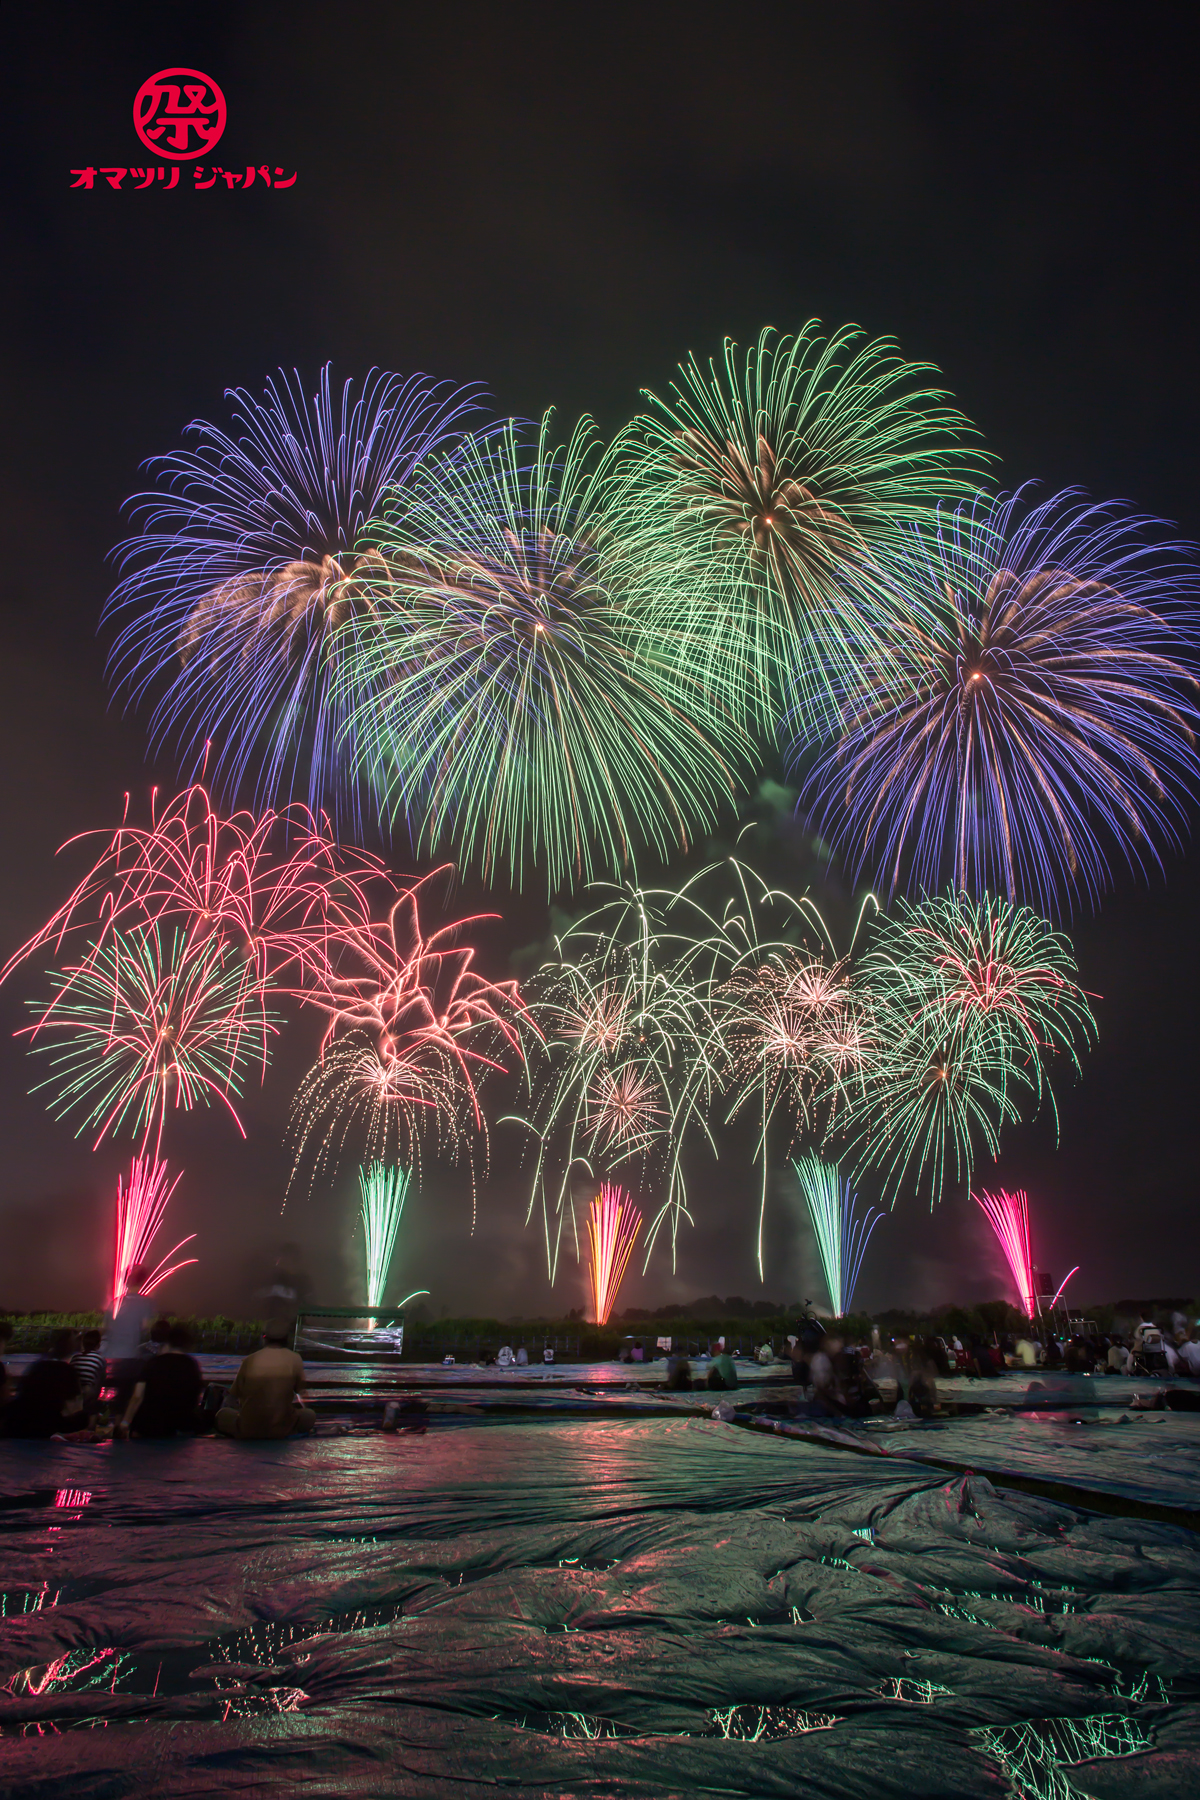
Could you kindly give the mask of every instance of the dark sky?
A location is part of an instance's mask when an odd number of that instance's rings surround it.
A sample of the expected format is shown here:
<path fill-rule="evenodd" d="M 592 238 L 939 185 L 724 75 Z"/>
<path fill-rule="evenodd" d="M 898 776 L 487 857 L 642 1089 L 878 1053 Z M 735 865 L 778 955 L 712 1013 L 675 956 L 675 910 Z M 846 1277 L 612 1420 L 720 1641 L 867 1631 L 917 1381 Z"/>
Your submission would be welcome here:
<path fill-rule="evenodd" d="M 67 890 L 56 846 L 71 833 L 116 821 L 126 788 L 172 787 L 174 769 L 146 765 L 142 721 L 109 710 L 97 618 L 112 578 L 105 563 L 142 458 L 172 448 L 191 417 L 222 418 L 226 386 L 258 387 L 276 366 L 359 375 L 374 365 L 486 383 L 500 412 L 589 411 L 614 430 L 685 353 L 817 317 L 896 335 L 909 356 L 932 359 L 1002 460 L 1000 476 L 1127 497 L 1200 537 L 1196 291 L 1197 132 L 1190 7 L 978 3 L 605 6 L 336 4 L 68 4 L 9 0 L 4 9 L 4 507 L 0 950 L 27 936 Z M 1197 1291 L 1197 858 L 1194 852 L 1147 888 L 1122 877 L 1099 917 L 1076 922 L 1085 985 L 1099 995 L 1100 1043 L 1061 1100 L 1061 1149 L 1043 1127 L 1012 1134 L 996 1176 L 1031 1191 L 1038 1260 L 1059 1273 L 1080 1262 L 1079 1299 Z M 280 1234 L 301 1239 L 327 1300 L 350 1297 L 349 1183 L 278 1212 L 286 1166 L 279 1144 L 290 1091 L 310 1047 L 301 1027 L 246 1110 L 247 1144 L 212 1114 L 183 1121 L 170 1146 L 186 1173 L 172 1211 L 202 1260 L 171 1287 L 177 1306 L 238 1310 Z M 124 1146 L 94 1154 L 28 1096 L 28 1060 L 10 1038 L 33 980 L 19 975 L 0 995 L 0 1304 L 96 1304 L 103 1285 L 108 1206 Z M 436 1174 L 409 1210 L 401 1273 L 453 1311 L 530 1312 L 551 1305 L 534 1233 L 522 1233 L 518 1175 L 501 1149 L 474 1239 L 461 1180 Z M 218 159 L 298 170 L 290 191 L 194 192 L 187 166 L 178 192 L 69 191 L 71 168 L 144 163 L 129 114 L 142 79 L 169 65 L 198 66 L 222 84 L 230 112 Z M 993 1250 L 961 1193 L 931 1217 L 909 1201 L 879 1228 L 860 1293 L 868 1304 L 926 1304 L 1005 1291 Z M 732 1159 L 696 1177 L 697 1228 L 625 1289 L 628 1301 L 753 1292 L 753 1179 Z M 768 1295 L 792 1297 L 817 1279 L 787 1193 L 774 1196 Z M 506 920 L 493 959 L 545 931 L 544 906 L 497 893 Z M 782 832 L 776 856 L 801 881 L 808 864 Z M 555 1303 L 577 1304 L 582 1284 L 570 1269 Z"/>

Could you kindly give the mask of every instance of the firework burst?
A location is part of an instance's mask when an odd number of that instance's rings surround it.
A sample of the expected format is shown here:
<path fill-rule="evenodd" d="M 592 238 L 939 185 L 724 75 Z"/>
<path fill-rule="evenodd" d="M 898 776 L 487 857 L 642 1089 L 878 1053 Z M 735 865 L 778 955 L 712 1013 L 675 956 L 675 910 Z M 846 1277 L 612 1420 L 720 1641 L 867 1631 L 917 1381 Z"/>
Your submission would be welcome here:
<path fill-rule="evenodd" d="M 327 364 L 311 400 L 295 374 L 267 382 L 263 399 L 232 389 L 232 430 L 199 421 L 190 427 L 196 446 L 154 460 L 160 486 L 129 503 L 142 528 L 116 551 L 124 576 L 108 603 L 106 617 L 121 621 L 110 662 L 114 679 L 135 700 L 152 693 L 151 741 L 176 743 L 183 764 L 196 768 L 213 742 L 215 783 L 232 796 L 252 781 L 257 798 L 269 802 L 299 785 L 311 806 L 348 800 L 337 744 L 344 720 L 335 695 L 341 629 L 373 606 L 372 585 L 384 572 L 376 554 L 358 549 L 360 534 L 388 491 L 405 485 L 422 458 L 456 444 L 477 404 L 474 391 L 374 372 L 355 399 L 350 381 L 336 398 Z"/>
<path fill-rule="evenodd" d="M 99 856 L 65 902 L 0 971 L 0 982 L 36 951 L 82 936 L 90 939 L 90 958 L 102 952 L 113 930 L 165 925 L 183 930 L 185 955 L 213 939 L 244 964 L 248 998 L 288 984 L 293 988 L 321 978 L 327 966 L 330 941 L 370 920 L 374 890 L 394 894 L 396 883 L 377 859 L 364 852 L 339 850 L 325 823 L 301 806 L 257 816 L 244 811 L 222 818 L 202 785 L 192 785 L 160 809 L 153 795 L 149 826 L 138 826 L 127 817 L 113 833 L 94 832 L 61 846 L 64 851 L 89 838 L 104 840 Z"/>
<path fill-rule="evenodd" d="M 141 1132 L 141 1153 L 157 1156 L 167 1113 L 220 1100 L 245 1136 L 234 1105 L 247 1064 L 256 1059 L 264 1071 L 276 1026 L 265 1007 L 258 1007 L 254 1026 L 247 1021 L 250 1003 L 243 958 L 230 954 L 215 938 L 191 946 L 184 930 L 155 925 L 114 932 L 79 964 L 51 972 L 52 1001 L 29 1003 L 40 1015 L 25 1031 L 33 1052 L 47 1055 L 50 1073 L 33 1091 L 49 1091 L 49 1108 L 56 1118 L 82 1110 L 82 1125 L 96 1130 L 96 1143 L 127 1128 Z"/>
<path fill-rule="evenodd" d="M 292 1117 L 297 1169 L 311 1151 L 319 1169 L 333 1164 L 352 1131 L 363 1131 L 369 1159 L 417 1161 L 421 1136 L 433 1132 L 439 1147 L 455 1155 L 476 1136 L 486 1144 L 486 1122 L 479 1100 L 479 1083 L 489 1072 L 504 1072 L 510 1058 L 523 1063 L 531 1023 L 514 982 L 492 983 L 474 968 L 476 949 L 463 936 L 487 916 L 460 919 L 429 932 L 422 918 L 421 904 L 450 871 L 442 868 L 414 882 L 391 905 L 385 922 L 349 922 L 328 944 L 329 954 L 318 979 L 304 988 L 301 998 L 325 1015 L 326 1025 L 319 1056 L 297 1095 Z"/>
<path fill-rule="evenodd" d="M 1146 540 L 1156 523 L 1061 495 L 1027 511 L 1020 495 L 958 507 L 930 534 L 914 534 L 893 575 L 895 598 L 887 654 L 845 688 L 840 705 L 840 739 L 821 753 L 808 780 L 805 800 L 857 870 L 869 869 L 890 886 L 934 890 L 945 880 L 976 894 L 990 887 L 1055 912 L 1080 891 L 1095 903 L 1110 880 L 1109 850 L 1138 870 L 1160 860 L 1159 844 L 1177 845 L 1183 822 L 1183 798 L 1200 772 L 1196 751 L 1195 614 L 1185 595 L 1196 582 L 1178 547 Z M 798 754 L 809 743 L 802 706 L 795 734 Z"/>
<path fill-rule="evenodd" d="M 468 440 L 454 456 L 425 466 L 370 536 L 391 573 L 375 604 L 352 622 L 353 651 L 342 660 L 343 702 L 360 769 L 387 813 L 421 814 L 425 847 L 448 843 L 487 875 L 507 869 L 519 885 L 528 862 L 543 867 L 549 886 L 625 868 L 646 841 L 662 854 L 688 845 L 693 828 L 707 829 L 734 790 L 729 761 L 741 757 L 741 736 L 711 706 L 664 625 L 655 644 L 632 630 L 623 592 L 613 578 L 594 427 L 585 419 L 563 449 L 551 446 L 549 413 L 530 447 L 512 421 L 496 435 Z"/>
<path fill-rule="evenodd" d="M 518 1118 L 536 1144 L 529 1216 L 541 1204 L 550 1277 L 554 1279 L 564 1226 L 569 1221 L 579 1247 L 571 1188 L 576 1177 L 596 1178 L 631 1165 L 665 1182 L 665 1198 L 646 1235 L 647 1256 L 664 1221 L 671 1220 L 673 1239 L 687 1212 L 682 1152 L 689 1135 L 711 1144 L 708 1118 L 716 1074 L 708 1001 L 712 966 L 721 953 L 719 934 L 710 937 L 711 923 L 686 895 L 596 884 L 602 903 L 557 941 L 558 958 L 543 965 L 528 985 L 529 1008 L 542 1033 L 543 1051 L 531 1080 L 530 1116 Z"/>
<path fill-rule="evenodd" d="M 994 898 L 977 905 L 964 896 L 899 906 L 894 916 L 880 919 L 853 979 L 871 1019 L 871 1041 L 843 1124 L 860 1162 L 880 1170 L 893 1195 L 910 1179 L 937 1200 L 949 1175 L 969 1181 L 977 1141 L 995 1158 L 1003 1126 L 1018 1121 L 1026 1100 L 1034 1112 L 1046 1096 L 1055 1105 L 1046 1070 L 1052 1058 L 1062 1057 L 1078 1072 L 1078 1045 L 1095 1037 L 1095 1023 L 1067 939 L 1027 909 Z"/>
<path fill-rule="evenodd" d="M 822 730 L 834 697 L 860 667 L 881 586 L 877 556 L 895 544 L 906 522 L 927 517 L 938 498 L 976 486 L 961 440 L 971 429 L 940 389 L 927 386 L 932 365 L 905 363 L 890 340 L 865 341 L 856 327 L 843 327 L 825 338 L 814 320 L 792 338 L 767 329 L 745 354 L 727 339 L 720 362 L 685 361 L 667 402 L 650 395 L 654 410 L 630 426 L 616 457 L 616 504 L 650 637 L 668 630 L 737 715 L 774 730 L 783 693 L 791 693 L 807 729 Z"/>

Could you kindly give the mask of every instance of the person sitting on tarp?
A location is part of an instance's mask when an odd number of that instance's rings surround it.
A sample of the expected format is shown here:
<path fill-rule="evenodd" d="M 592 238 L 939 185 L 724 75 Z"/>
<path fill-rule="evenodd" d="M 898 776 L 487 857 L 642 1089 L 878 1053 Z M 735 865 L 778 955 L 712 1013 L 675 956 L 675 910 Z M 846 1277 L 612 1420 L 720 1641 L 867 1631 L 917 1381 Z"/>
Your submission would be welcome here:
<path fill-rule="evenodd" d="M 689 1361 L 686 1356 L 674 1356 L 668 1359 L 667 1376 L 665 1387 L 667 1391 L 692 1391 L 692 1379 Z"/>
<path fill-rule="evenodd" d="M 713 1353 L 707 1374 L 707 1388 L 712 1389 L 722 1389 L 730 1390 L 738 1388 L 738 1377 L 733 1359 L 720 1342 Z"/>
<path fill-rule="evenodd" d="M 80 1377 L 67 1360 L 74 1346 L 75 1334 L 67 1329 L 55 1334 L 50 1354 L 33 1362 L 19 1382 L 15 1397 L 0 1416 L 0 1434 L 13 1438 L 47 1439 L 61 1433 L 74 1432 L 86 1427 L 90 1421 L 82 1405 Z"/>
<path fill-rule="evenodd" d="M 311 1431 L 317 1419 L 314 1411 L 301 1403 L 305 1391 L 303 1362 L 299 1355 L 286 1347 L 292 1326 L 284 1317 L 269 1320 L 264 1330 L 264 1347 L 244 1359 L 214 1423 L 218 1432 L 233 1437 L 249 1439 L 279 1439 Z"/>
<path fill-rule="evenodd" d="M 132 1435 L 139 1438 L 164 1438 L 198 1431 L 203 1425 L 199 1409 L 205 1382 L 199 1364 L 190 1354 L 191 1338 L 186 1325 L 175 1323 L 169 1325 L 164 1346 L 159 1354 L 147 1360 L 144 1373 L 136 1384 L 116 1430 L 118 1436 Z"/>

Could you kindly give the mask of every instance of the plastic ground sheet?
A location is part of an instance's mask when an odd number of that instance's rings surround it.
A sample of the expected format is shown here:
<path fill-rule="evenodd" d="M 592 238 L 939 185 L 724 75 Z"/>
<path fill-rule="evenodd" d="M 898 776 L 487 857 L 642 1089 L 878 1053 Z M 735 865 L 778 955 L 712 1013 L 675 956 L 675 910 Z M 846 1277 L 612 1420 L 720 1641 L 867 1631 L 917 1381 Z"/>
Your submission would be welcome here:
<path fill-rule="evenodd" d="M 174 1796 L 634 1796 L 795 1796 L 873 1800 L 1010 1795 L 1168 1800 L 1200 1792 L 1200 1536 L 1178 1525 L 1101 1513 L 922 1464 L 930 1450 L 982 1460 L 990 1442 L 1007 1468 L 1045 1458 L 1104 1481 L 1092 1443 L 1112 1443 L 1113 1480 L 1186 1492 L 1196 1450 L 1189 1419 L 1088 1426 L 984 1416 L 881 1438 L 883 1456 L 696 1419 L 435 1423 L 425 1436 L 352 1435 L 258 1445 L 206 1440 L 93 1447 L 8 1443 L 0 1457 L 0 1795 L 5 1800 Z"/>

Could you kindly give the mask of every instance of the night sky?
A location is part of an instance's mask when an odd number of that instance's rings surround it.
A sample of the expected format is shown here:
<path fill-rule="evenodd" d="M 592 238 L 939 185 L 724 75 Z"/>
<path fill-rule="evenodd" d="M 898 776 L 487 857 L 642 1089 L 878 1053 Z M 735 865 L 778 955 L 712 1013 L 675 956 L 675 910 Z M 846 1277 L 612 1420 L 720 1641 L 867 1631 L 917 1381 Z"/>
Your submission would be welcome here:
<path fill-rule="evenodd" d="M 328 358 L 338 379 L 377 367 L 485 383 L 499 413 L 589 412 L 611 433 L 637 408 L 640 387 L 666 388 L 678 358 L 816 317 L 897 336 L 907 356 L 933 360 L 1000 460 L 998 477 L 1127 498 L 1200 538 L 1196 273 L 1197 131 L 1189 8 L 1026 3 L 583 6 L 332 4 L 47 4 L 7 0 L 3 202 L 4 586 L 0 952 L 7 954 L 63 899 L 79 863 L 53 857 L 68 835 L 117 822 L 126 790 L 174 789 L 176 769 L 146 762 L 144 720 L 110 707 L 98 617 L 113 578 L 107 560 L 143 458 L 172 449 L 192 417 L 225 420 L 224 391 L 296 367 L 310 388 Z M 1073 923 L 1084 985 L 1095 994 L 1100 1037 L 1077 1087 L 1061 1086 L 1061 1148 L 1045 1123 L 1009 1135 L 996 1178 L 1031 1192 L 1037 1262 L 1060 1276 L 1077 1261 L 1079 1301 L 1197 1292 L 1197 851 L 1146 885 L 1120 874 L 1100 913 Z M 353 1171 L 281 1212 L 286 1106 L 316 1040 L 303 1022 L 285 1040 L 265 1088 L 246 1097 L 247 1143 L 213 1112 L 179 1119 L 168 1148 L 185 1173 L 172 1214 L 201 1257 L 169 1290 L 178 1309 L 244 1311 L 280 1238 L 299 1240 L 327 1302 L 351 1298 Z M 92 1150 L 27 1095 L 31 1065 L 11 1036 L 38 984 L 30 968 L 0 990 L 0 1305 L 69 1307 L 102 1300 L 111 1196 L 127 1144 Z M 462 1177 L 435 1171 L 406 1217 L 400 1279 L 432 1289 L 432 1308 L 527 1314 L 583 1301 L 573 1263 L 551 1298 L 510 1142 L 499 1133 L 475 1237 Z M 225 89 L 229 122 L 215 160 L 298 171 L 289 191 L 196 192 L 186 163 L 177 192 L 69 191 L 72 168 L 145 163 L 129 115 L 141 80 L 168 65 L 198 66 Z M 960 1191 L 935 1213 L 903 1201 L 876 1234 L 859 1293 L 867 1305 L 929 1305 L 1008 1292 L 987 1228 Z M 754 1175 L 733 1155 L 694 1174 L 697 1227 L 626 1285 L 626 1303 L 762 1293 L 753 1266 Z M 821 1292 L 792 1196 L 773 1195 L 767 1297 Z M 496 892 L 491 970 L 547 931 L 545 897 Z M 802 887 L 815 871 L 806 834 L 767 808 L 761 833 L 773 875 Z M 851 901 L 835 872 L 813 894 L 837 916 Z"/>

